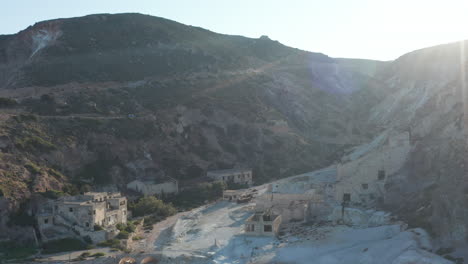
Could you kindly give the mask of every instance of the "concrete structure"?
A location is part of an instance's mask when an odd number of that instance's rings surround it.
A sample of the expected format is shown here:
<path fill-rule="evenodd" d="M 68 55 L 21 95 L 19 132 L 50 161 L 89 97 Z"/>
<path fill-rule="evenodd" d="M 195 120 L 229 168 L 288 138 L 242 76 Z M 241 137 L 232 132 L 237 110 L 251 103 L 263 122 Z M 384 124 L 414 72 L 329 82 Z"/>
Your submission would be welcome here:
<path fill-rule="evenodd" d="M 246 190 L 224 190 L 223 193 L 223 200 L 228 201 L 235 202 L 239 198 L 246 194 Z"/>
<path fill-rule="evenodd" d="M 277 236 L 279 232 L 279 228 L 281 224 L 282 220 L 280 215 L 276 215 L 269 212 L 257 212 L 248 218 L 245 223 L 245 234 L 249 235 L 268 236 Z"/>
<path fill-rule="evenodd" d="M 171 177 L 166 176 L 162 177 L 158 177 L 152 178 L 148 177 L 140 179 L 135 180 L 127 184 L 127 188 L 134 191 L 141 193 L 143 195 L 148 196 L 155 195 L 160 196 L 170 194 L 177 194 L 179 190 L 178 187 L 178 181 Z"/>
<path fill-rule="evenodd" d="M 337 181 L 337 171 L 336 166 L 332 166 L 319 170 L 276 181 L 268 185 L 268 192 L 274 193 L 289 194 L 309 194 L 320 195 L 323 199 L 328 201 L 335 200 L 335 185 Z"/>
<path fill-rule="evenodd" d="M 309 220 L 312 215 L 323 214 L 326 206 L 321 195 L 311 193 L 297 194 L 273 193 L 265 193 L 255 199 L 256 204 L 255 211 L 268 211 L 276 215 L 281 215 L 283 223 L 296 222 L 303 222 Z"/>
<path fill-rule="evenodd" d="M 89 236 L 93 242 L 99 242 L 114 236 L 118 232 L 115 227 L 119 223 L 126 224 L 127 220 L 127 199 L 119 193 L 111 193 L 89 192 L 82 195 L 62 197 L 49 203 L 36 216 L 41 238 L 44 241 L 66 237 L 68 237 L 72 234 L 80 236 Z M 102 230 L 95 231 L 95 226 L 100 226 Z"/>
<path fill-rule="evenodd" d="M 337 166 L 337 182 L 335 186 L 335 198 L 339 203 L 344 202 L 346 204 L 358 206 L 371 207 L 383 199 L 385 190 L 384 186 L 387 180 L 388 176 L 393 174 L 402 168 L 407 159 L 410 149 L 410 140 L 408 132 L 400 133 L 392 132 L 386 132 L 378 137 L 372 142 L 358 148 Z"/>
<path fill-rule="evenodd" d="M 227 183 L 245 184 L 249 186 L 251 186 L 253 182 L 252 179 L 252 170 L 250 169 L 228 169 L 226 170 L 222 170 L 208 171 L 207 173 L 207 177 L 217 181 L 221 181 Z"/>

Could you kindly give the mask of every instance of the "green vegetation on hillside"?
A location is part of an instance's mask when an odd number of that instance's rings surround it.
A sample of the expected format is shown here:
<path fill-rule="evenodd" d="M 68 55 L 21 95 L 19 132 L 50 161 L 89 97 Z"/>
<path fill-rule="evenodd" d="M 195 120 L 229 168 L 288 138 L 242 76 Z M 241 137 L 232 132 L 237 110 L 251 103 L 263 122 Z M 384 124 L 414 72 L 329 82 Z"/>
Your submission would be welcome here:
<path fill-rule="evenodd" d="M 50 241 L 46 243 L 44 243 L 42 247 L 43 249 L 42 253 L 45 254 L 50 254 L 69 251 L 75 251 L 87 249 L 87 245 L 80 240 L 71 238 L 64 238 L 66 239 L 62 239 Z"/>
<path fill-rule="evenodd" d="M 147 196 L 149 197 L 144 197 L 135 203 L 131 205 L 130 209 L 132 210 L 134 216 L 139 217 L 137 216 L 153 215 L 157 215 L 161 217 L 166 217 L 174 214 L 178 211 L 170 204 L 167 204 L 153 196 Z"/>
<path fill-rule="evenodd" d="M 37 253 L 37 249 L 34 245 L 30 244 L 19 244 L 12 241 L 8 241 L 6 242 L 0 242 L 0 257 L 1 255 L 4 260 L 10 260 L 17 259 L 15 260 L 25 259 Z M 0 261 L 1 264 L 3 262 L 1 261 Z"/>
<path fill-rule="evenodd" d="M 194 208 L 203 205 L 207 202 L 213 201 L 219 199 L 222 195 L 223 191 L 226 187 L 224 183 L 220 182 L 214 182 L 212 183 L 205 183 L 197 184 L 192 187 L 184 189 L 184 191 L 180 192 L 175 196 L 167 197 L 166 201 L 173 203 L 177 208 L 184 210 Z"/>

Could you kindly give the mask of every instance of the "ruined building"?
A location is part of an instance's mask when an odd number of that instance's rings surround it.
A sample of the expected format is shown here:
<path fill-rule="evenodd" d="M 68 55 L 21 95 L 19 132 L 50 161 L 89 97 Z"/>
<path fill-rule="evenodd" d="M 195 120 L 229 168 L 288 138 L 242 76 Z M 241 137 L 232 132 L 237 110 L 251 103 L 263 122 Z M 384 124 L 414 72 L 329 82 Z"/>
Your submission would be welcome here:
<path fill-rule="evenodd" d="M 42 208 L 40 213 L 36 216 L 41 239 L 45 241 L 77 235 L 83 237 L 88 236 L 94 242 L 99 242 L 111 238 L 117 234 L 116 225 L 120 223 L 126 224 L 127 220 L 127 199 L 119 193 L 89 192 L 82 195 L 62 197 L 56 200 L 50 202 Z"/>
<path fill-rule="evenodd" d="M 252 170 L 250 169 L 229 169 L 225 170 L 221 170 L 209 171 L 206 176 L 216 181 L 221 181 L 225 183 L 230 183 L 230 182 L 238 184 L 245 184 L 249 186 L 251 186 L 253 182 L 252 179 Z"/>
<path fill-rule="evenodd" d="M 323 213 L 327 208 L 327 204 L 325 204 L 321 195 L 307 193 L 303 194 L 268 193 L 265 193 L 255 199 L 256 204 L 255 209 L 257 212 L 262 211 L 268 211 L 276 215 L 281 216 L 283 223 L 296 222 L 304 222 L 310 220 L 311 216 Z"/>
<path fill-rule="evenodd" d="M 245 234 L 249 235 L 272 236 L 277 236 L 279 232 L 279 228 L 281 224 L 282 220 L 281 216 L 273 214 L 267 211 L 268 212 L 257 212 L 253 215 L 248 218 L 245 223 Z"/>
<path fill-rule="evenodd" d="M 376 203 L 383 202 L 385 190 L 385 184 L 389 175 L 392 175 L 402 168 L 405 163 L 410 150 L 410 140 L 408 131 L 401 133 L 393 131 L 384 133 L 371 142 L 356 149 L 337 165 L 337 182 L 335 186 L 336 192 L 336 200 L 350 205 L 368 207 L 373 207 Z"/>
<path fill-rule="evenodd" d="M 158 177 L 148 177 L 137 179 L 127 184 L 127 189 L 135 191 L 145 196 L 149 196 L 154 195 L 161 196 L 169 194 L 177 194 L 179 190 L 178 187 L 178 181 L 172 177 L 166 176 L 160 176 Z"/>

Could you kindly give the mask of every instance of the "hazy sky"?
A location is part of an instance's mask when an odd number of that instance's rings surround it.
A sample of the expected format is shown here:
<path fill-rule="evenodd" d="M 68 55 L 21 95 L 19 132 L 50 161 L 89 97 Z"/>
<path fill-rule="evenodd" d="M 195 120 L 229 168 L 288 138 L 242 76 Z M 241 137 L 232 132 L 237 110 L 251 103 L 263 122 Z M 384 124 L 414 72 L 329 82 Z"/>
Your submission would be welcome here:
<path fill-rule="evenodd" d="M 198 26 L 220 33 L 258 37 L 266 35 L 287 45 L 310 51 L 321 52 L 333 57 L 364 58 L 386 60 L 394 59 L 407 52 L 425 47 L 468 38 L 468 0 L 446 0 L 442 1 L 420 0 L 208 0 L 34 0 L 0 0 L 0 34 L 8 34 L 15 33 L 39 21 L 62 17 L 70 17 L 96 13 L 109 13 L 136 12 L 168 18 L 186 24 Z"/>

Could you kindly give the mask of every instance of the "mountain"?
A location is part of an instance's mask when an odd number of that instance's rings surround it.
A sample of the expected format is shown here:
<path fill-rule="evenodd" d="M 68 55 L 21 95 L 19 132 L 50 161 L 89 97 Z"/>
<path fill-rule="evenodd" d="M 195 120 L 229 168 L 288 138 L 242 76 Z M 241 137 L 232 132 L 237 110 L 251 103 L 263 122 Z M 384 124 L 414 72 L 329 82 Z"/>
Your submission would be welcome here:
<path fill-rule="evenodd" d="M 0 103 L 1 107 L 0 166 L 0 215 L 0 225 L 7 225 L 9 214 L 23 210 L 35 193 L 53 190 L 76 193 L 92 186 L 96 189 L 123 189 L 126 183 L 138 176 L 167 175 L 177 178 L 182 186 L 204 175 L 207 170 L 237 167 L 253 167 L 256 184 L 316 169 L 337 161 L 347 147 L 371 140 L 376 129 L 370 126 L 365 112 L 380 99 L 380 82 L 369 69 L 382 63 L 370 61 L 349 64 L 322 54 L 293 49 L 264 36 L 257 39 L 219 34 L 161 18 L 137 14 L 97 14 L 83 17 L 40 22 L 14 35 L 0 36 Z"/>
<path fill-rule="evenodd" d="M 403 167 L 388 177 L 382 207 L 414 226 L 424 227 L 443 244 L 464 243 L 468 235 L 468 185 L 466 181 L 467 127 L 466 54 L 464 48 L 468 42 L 457 42 L 414 51 L 388 62 L 354 59 L 334 58 L 285 46 L 265 36 L 258 38 L 224 35 L 161 18 L 137 14 L 97 14 L 83 17 L 40 22 L 14 35 L 0 36 L 0 187 L 0 227 L 7 231 L 0 236 L 28 236 L 18 228 L 5 228 L 12 216 L 26 210 L 37 193 L 53 189 L 73 193 L 88 189 L 91 184 L 95 189 L 123 189 L 126 183 L 138 176 L 167 175 L 177 178 L 182 186 L 195 182 L 208 170 L 238 167 L 253 167 L 256 184 L 317 169 L 337 163 L 354 147 L 358 149 L 384 134 L 396 131 L 409 133 L 411 148 Z"/>

